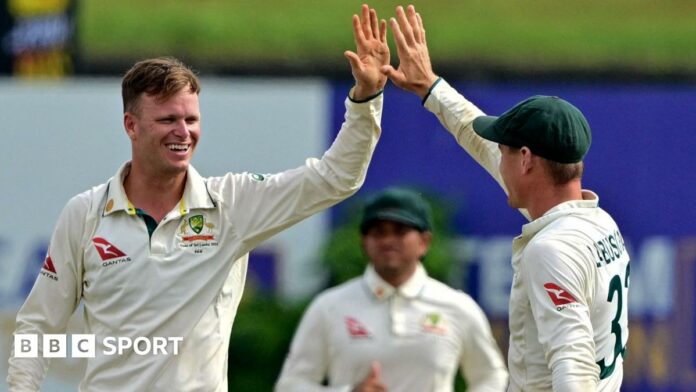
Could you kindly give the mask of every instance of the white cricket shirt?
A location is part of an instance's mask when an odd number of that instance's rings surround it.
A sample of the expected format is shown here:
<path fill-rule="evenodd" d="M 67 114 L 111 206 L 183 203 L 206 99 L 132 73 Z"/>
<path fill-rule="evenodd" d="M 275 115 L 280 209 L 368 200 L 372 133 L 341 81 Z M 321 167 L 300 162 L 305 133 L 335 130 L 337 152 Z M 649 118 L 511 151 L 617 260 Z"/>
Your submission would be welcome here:
<path fill-rule="evenodd" d="M 508 358 L 510 377 L 509 391 L 619 391 L 623 374 L 622 366 L 628 334 L 627 302 L 630 270 L 629 259 L 620 231 L 611 217 L 599 207 L 597 195 L 590 191 L 583 191 L 583 200 L 564 202 L 549 210 L 541 217 L 523 226 L 521 235 L 515 238 L 512 247 L 513 280 L 510 299 L 510 344 Z M 467 152 L 492 175 L 507 193 L 499 172 L 500 153 L 497 144 L 479 137 L 472 129 L 473 119 L 485 114 L 442 80 L 432 90 L 425 103 L 426 108 L 433 112 Z"/>
<path fill-rule="evenodd" d="M 363 276 L 328 290 L 318 296 L 308 308 L 297 330 L 276 387 L 277 392 L 349 391 L 367 376 L 373 361 L 381 363 L 381 380 L 390 392 L 452 391 L 456 372 L 459 367 L 468 383 L 469 391 L 503 391 L 507 383 L 507 374 L 501 354 L 492 336 L 487 319 L 477 304 L 465 293 L 451 288 L 427 276 L 423 267 L 419 266 L 413 277 L 396 289 L 381 279 L 370 265 Z M 320 386 L 327 377 L 329 386 Z"/>
<path fill-rule="evenodd" d="M 248 252 L 266 239 L 297 222 L 350 196 L 362 185 L 371 156 L 380 134 L 382 99 L 381 95 L 365 103 L 353 103 L 347 99 L 345 121 L 335 141 L 321 159 L 309 158 L 302 167 L 275 174 L 228 173 L 221 177 L 202 178 L 190 165 L 183 196 L 179 204 L 158 224 L 150 238 L 146 225 L 126 196 L 121 182 L 129 169 L 128 163 L 109 181 L 71 199 L 60 216 L 50 244 L 45 264 L 17 317 L 16 334 L 64 333 L 68 319 L 82 300 L 86 333 L 96 334 L 96 357 L 88 360 L 86 373 L 80 385 L 80 391 L 227 391 L 227 356 L 230 333 L 246 278 Z M 138 356 L 132 349 L 122 355 L 104 355 L 103 337 L 183 337 L 177 356 L 170 345 L 166 354 Z M 36 391 L 45 377 L 47 359 L 11 358 L 8 376 L 10 391 Z"/>

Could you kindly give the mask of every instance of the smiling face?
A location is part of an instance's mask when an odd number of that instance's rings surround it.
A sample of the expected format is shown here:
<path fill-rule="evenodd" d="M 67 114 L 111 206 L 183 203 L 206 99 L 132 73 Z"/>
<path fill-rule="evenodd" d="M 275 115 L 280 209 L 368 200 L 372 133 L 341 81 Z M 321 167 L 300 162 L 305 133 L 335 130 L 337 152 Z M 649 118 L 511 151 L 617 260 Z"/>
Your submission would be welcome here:
<path fill-rule="evenodd" d="M 431 236 L 429 232 L 421 232 L 414 228 L 400 223 L 384 220 L 379 220 L 372 224 L 363 235 L 362 241 L 364 250 L 375 270 L 384 280 L 396 286 L 409 279 L 415 270 L 420 260 L 427 253 Z"/>
<path fill-rule="evenodd" d="M 162 178 L 174 177 L 185 173 L 194 152 L 200 136 L 200 115 L 198 94 L 194 92 L 189 88 L 184 88 L 165 100 L 145 93 L 140 96 L 132 111 L 127 111 L 124 116 L 124 124 L 129 137 L 132 143 L 132 164 L 142 169 L 152 176 Z"/>

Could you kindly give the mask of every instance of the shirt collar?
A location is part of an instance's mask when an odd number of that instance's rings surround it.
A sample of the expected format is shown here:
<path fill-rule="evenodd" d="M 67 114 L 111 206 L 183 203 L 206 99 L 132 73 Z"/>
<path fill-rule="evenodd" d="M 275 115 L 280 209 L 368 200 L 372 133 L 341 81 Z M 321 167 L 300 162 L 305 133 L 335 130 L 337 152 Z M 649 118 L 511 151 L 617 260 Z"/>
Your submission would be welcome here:
<path fill-rule="evenodd" d="M 371 264 L 367 266 L 363 276 L 365 283 L 375 298 L 379 300 L 385 300 L 396 294 L 408 298 L 415 298 L 420 294 L 427 280 L 428 275 L 421 263 L 418 264 L 412 277 L 397 288 L 395 288 L 381 278 L 374 269 Z"/>
<path fill-rule="evenodd" d="M 179 213 L 183 216 L 193 209 L 202 208 L 214 208 L 219 200 L 215 199 L 212 194 L 208 191 L 206 181 L 195 169 L 192 165 L 188 165 L 186 182 L 182 198 L 179 203 L 178 208 Z M 123 181 L 130 171 L 130 162 L 125 162 L 119 169 L 115 175 L 108 181 L 107 192 L 107 201 L 104 207 L 103 216 L 106 216 L 117 211 L 123 211 L 130 215 L 136 215 L 136 208 L 128 199 L 123 185 Z"/>
<path fill-rule="evenodd" d="M 559 204 L 549 210 L 540 217 L 533 221 L 524 225 L 522 228 L 522 236 L 530 236 L 535 234 L 550 223 L 561 217 L 571 214 L 576 214 L 583 213 L 591 209 L 597 208 L 599 203 L 599 198 L 597 194 L 589 190 L 582 190 L 582 200 L 571 200 Z"/>

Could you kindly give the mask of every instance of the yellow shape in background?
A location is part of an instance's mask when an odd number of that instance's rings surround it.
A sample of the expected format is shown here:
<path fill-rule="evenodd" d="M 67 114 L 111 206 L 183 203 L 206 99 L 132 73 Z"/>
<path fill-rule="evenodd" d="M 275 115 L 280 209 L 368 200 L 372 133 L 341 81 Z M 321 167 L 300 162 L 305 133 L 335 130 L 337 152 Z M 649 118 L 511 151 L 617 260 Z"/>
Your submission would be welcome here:
<path fill-rule="evenodd" d="M 65 12 L 71 0 L 8 0 L 8 9 L 14 17 L 29 17 L 44 14 L 53 14 Z"/>

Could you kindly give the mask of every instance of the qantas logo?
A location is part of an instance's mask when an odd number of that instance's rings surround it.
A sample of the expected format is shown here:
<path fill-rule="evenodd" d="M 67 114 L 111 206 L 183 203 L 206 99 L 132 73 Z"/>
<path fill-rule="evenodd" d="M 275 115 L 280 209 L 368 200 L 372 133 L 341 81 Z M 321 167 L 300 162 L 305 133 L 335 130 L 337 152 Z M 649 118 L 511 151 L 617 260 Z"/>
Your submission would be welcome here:
<path fill-rule="evenodd" d="M 353 338 L 369 338 L 370 334 L 366 327 L 362 323 L 355 319 L 351 317 L 346 317 L 345 322 L 349 335 Z"/>
<path fill-rule="evenodd" d="M 557 285 L 553 283 L 545 283 L 544 287 L 547 293 L 553 302 L 557 307 L 574 303 L 578 302 L 573 296 L 564 289 Z"/>
<path fill-rule="evenodd" d="M 94 237 L 92 240 L 95 246 L 95 248 L 99 254 L 102 260 L 102 266 L 106 267 L 119 264 L 131 262 L 131 258 L 119 249 L 109 242 L 103 238 L 99 237 Z"/>
<path fill-rule="evenodd" d="M 42 269 L 52 273 L 56 275 L 56 271 L 52 260 L 50 255 L 47 255 L 47 256 L 42 267 Z"/>
<path fill-rule="evenodd" d="M 104 239 L 100 237 L 94 237 L 92 240 L 102 260 L 104 261 L 116 258 L 126 257 L 126 254 Z"/>
<path fill-rule="evenodd" d="M 55 281 L 59 280 L 58 279 L 57 273 L 50 255 L 47 255 L 43 265 L 40 273 L 44 276 Z"/>

